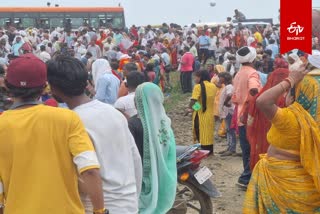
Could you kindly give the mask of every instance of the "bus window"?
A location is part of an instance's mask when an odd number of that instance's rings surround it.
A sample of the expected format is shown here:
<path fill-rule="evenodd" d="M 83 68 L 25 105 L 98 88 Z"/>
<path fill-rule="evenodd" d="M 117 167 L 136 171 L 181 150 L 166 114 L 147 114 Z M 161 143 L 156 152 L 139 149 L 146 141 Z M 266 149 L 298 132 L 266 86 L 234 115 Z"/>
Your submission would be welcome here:
<path fill-rule="evenodd" d="M 83 26 L 85 21 L 88 21 L 88 13 L 69 13 L 65 14 L 65 28 L 76 29 L 77 29 L 82 26 Z"/>
<path fill-rule="evenodd" d="M 106 27 L 108 28 L 112 28 L 113 26 L 113 18 L 109 17 L 107 17 L 106 22 Z"/>
<path fill-rule="evenodd" d="M 111 26 L 113 28 L 123 29 L 124 28 L 124 24 L 123 15 L 122 13 L 108 13 L 107 16 L 107 26 L 109 27 Z"/>
<path fill-rule="evenodd" d="M 21 25 L 19 26 L 23 28 L 34 27 L 35 25 L 35 21 L 37 17 L 38 19 L 39 13 L 35 13 L 31 12 L 26 13 L 18 12 L 13 14 L 14 18 L 14 23 L 17 25 Z"/>
<path fill-rule="evenodd" d="M 106 25 L 106 17 L 104 13 L 103 14 L 99 13 L 90 13 L 90 23 L 92 27 L 96 28 L 105 27 Z"/>
<path fill-rule="evenodd" d="M 89 19 L 90 18 L 84 18 L 83 20 L 83 24 L 81 25 L 85 26 L 89 26 L 89 22 L 90 24 Z"/>
<path fill-rule="evenodd" d="M 19 29 L 22 27 L 22 23 L 21 18 L 14 18 L 14 26 Z"/>
<path fill-rule="evenodd" d="M 9 27 L 11 23 L 11 18 L 0 18 L 0 26 L 4 26 Z"/>
<path fill-rule="evenodd" d="M 50 18 L 50 27 L 53 28 L 51 27 L 55 28 L 58 27 L 62 27 L 63 25 L 63 19 L 61 18 Z"/>
<path fill-rule="evenodd" d="M 64 13 L 52 13 L 46 12 L 48 13 L 40 13 L 40 20 L 47 19 L 49 20 L 49 27 L 51 28 L 62 27 L 63 25 L 64 17 Z"/>
<path fill-rule="evenodd" d="M 123 25 L 122 20 L 122 18 L 120 17 L 117 17 L 113 18 L 112 22 L 112 26 L 115 28 L 121 29 Z"/>
<path fill-rule="evenodd" d="M 45 29 L 49 29 L 50 27 L 49 19 L 47 18 L 40 18 L 39 21 L 39 27 Z"/>
<path fill-rule="evenodd" d="M 34 27 L 35 25 L 35 19 L 33 18 L 23 18 L 22 17 L 21 22 L 23 28 Z"/>
<path fill-rule="evenodd" d="M 71 23 L 73 28 L 77 28 L 81 27 L 84 21 L 84 19 L 82 18 L 71 18 Z"/>

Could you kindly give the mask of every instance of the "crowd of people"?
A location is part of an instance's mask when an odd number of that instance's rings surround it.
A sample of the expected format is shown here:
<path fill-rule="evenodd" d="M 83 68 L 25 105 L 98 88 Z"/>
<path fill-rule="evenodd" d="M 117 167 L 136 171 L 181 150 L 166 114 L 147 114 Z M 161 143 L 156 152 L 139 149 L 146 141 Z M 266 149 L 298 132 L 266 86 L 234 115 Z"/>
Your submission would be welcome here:
<path fill-rule="evenodd" d="M 163 105 L 165 93 L 170 91 L 174 83 L 170 78 L 171 72 L 179 72 L 181 91 L 191 96 L 185 115 L 192 114 L 193 141 L 201 144 L 201 148 L 215 155 L 214 142 L 217 136 L 226 137 L 227 150 L 217 152 L 222 156 L 240 155 L 235 152 L 238 138 L 242 152 L 243 170 L 237 183 L 247 191 L 242 213 L 320 213 L 320 126 L 320 109 L 318 105 L 320 76 L 320 55 L 318 38 L 313 38 L 313 54 L 309 55 L 297 50 L 283 55 L 279 54 L 279 27 L 270 25 L 264 27 L 256 26 L 250 29 L 240 23 L 235 28 L 229 17 L 227 24 L 214 27 L 193 25 L 182 27 L 175 24 L 164 24 L 159 28 L 132 26 L 129 30 L 84 28 L 73 31 L 60 28 L 49 30 L 31 28 L 23 30 L 12 28 L 0 30 L 0 138 L 5 140 L 0 143 L 0 204 L 5 213 L 116 213 L 167 213 L 174 204 L 177 185 L 176 154 L 174 133 Z M 246 19 L 241 12 L 236 11 L 236 17 L 239 21 Z"/>

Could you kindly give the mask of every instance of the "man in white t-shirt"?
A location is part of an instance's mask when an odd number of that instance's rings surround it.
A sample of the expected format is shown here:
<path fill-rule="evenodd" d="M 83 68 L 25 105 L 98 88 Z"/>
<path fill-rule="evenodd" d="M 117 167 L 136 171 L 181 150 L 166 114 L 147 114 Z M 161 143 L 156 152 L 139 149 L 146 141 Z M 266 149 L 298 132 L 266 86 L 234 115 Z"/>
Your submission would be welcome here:
<path fill-rule="evenodd" d="M 43 45 L 40 46 L 40 51 L 39 58 L 44 62 L 46 62 L 51 59 L 51 57 L 49 53 L 47 52 L 46 51 L 46 47 Z"/>
<path fill-rule="evenodd" d="M 210 41 L 209 52 L 209 57 L 213 57 L 215 60 L 216 56 L 215 58 L 215 53 L 217 49 L 217 45 L 218 39 L 216 35 L 215 36 L 214 32 L 210 32 L 210 38 L 209 36 Z"/>
<path fill-rule="evenodd" d="M 146 78 L 143 73 L 135 71 L 133 71 L 128 74 L 126 78 L 127 82 L 125 83 L 127 88 L 128 88 L 129 94 L 125 96 L 121 97 L 115 102 L 114 107 L 124 114 L 128 119 L 137 114 L 137 111 L 134 100 L 135 96 L 135 91 L 138 86 L 144 82 Z"/>
<path fill-rule="evenodd" d="M 55 60 L 48 62 L 48 79 L 52 93 L 58 102 L 64 102 L 79 115 L 94 145 L 100 165 L 100 173 L 103 183 L 104 204 L 108 210 L 112 213 L 134 214 L 138 213 L 138 198 L 140 193 L 142 181 L 142 165 L 140 155 L 130 132 L 126 118 L 118 111 L 111 106 L 96 100 L 91 100 L 85 93 L 85 89 L 87 85 L 88 74 L 85 68 L 81 62 L 74 58 L 66 56 L 58 56 Z M 81 194 L 81 198 L 86 210 L 86 214 L 93 213 L 92 208 L 86 195 Z"/>
<path fill-rule="evenodd" d="M 162 36 L 163 39 L 167 39 L 170 43 L 171 41 L 171 40 L 175 38 L 175 34 L 173 33 L 173 29 L 171 28 L 169 28 L 169 31 Z"/>

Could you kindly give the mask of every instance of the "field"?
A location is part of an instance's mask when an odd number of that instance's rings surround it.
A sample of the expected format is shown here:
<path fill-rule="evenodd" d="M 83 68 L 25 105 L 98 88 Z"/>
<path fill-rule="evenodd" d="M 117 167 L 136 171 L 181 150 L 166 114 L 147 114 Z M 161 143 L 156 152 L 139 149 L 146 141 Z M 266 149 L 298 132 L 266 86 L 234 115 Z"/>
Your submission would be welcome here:
<path fill-rule="evenodd" d="M 238 214 L 242 213 L 241 209 L 245 192 L 237 187 L 236 184 L 238 178 L 242 171 L 242 161 L 241 157 L 220 157 L 218 152 L 226 149 L 226 140 L 223 138 L 215 137 L 215 154 L 204 161 L 203 164 L 210 168 L 214 175 L 211 179 L 223 196 L 213 199 L 214 213 L 219 214 Z M 168 115 L 172 121 L 172 125 L 175 135 L 177 145 L 190 145 L 193 143 L 192 130 L 192 121 L 191 116 L 184 116 L 185 110 L 187 108 L 191 94 L 182 94 L 179 83 L 179 73 L 174 71 L 171 75 L 171 80 L 172 88 L 170 92 L 165 94 L 165 107 Z M 237 147 L 239 147 L 239 143 L 237 141 Z"/>

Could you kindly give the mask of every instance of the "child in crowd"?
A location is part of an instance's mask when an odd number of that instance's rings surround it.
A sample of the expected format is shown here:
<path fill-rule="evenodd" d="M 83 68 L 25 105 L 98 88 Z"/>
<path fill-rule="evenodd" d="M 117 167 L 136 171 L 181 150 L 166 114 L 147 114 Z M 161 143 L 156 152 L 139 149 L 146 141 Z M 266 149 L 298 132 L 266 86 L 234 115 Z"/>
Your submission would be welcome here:
<path fill-rule="evenodd" d="M 233 92 L 232 77 L 230 73 L 228 72 L 222 72 L 218 74 L 219 78 L 219 84 L 224 85 L 225 85 L 225 87 L 221 89 L 220 103 L 219 106 L 220 110 L 219 113 L 220 119 L 224 119 L 226 124 L 227 134 L 227 140 L 228 146 L 227 150 L 220 152 L 221 156 L 230 156 L 235 154 L 236 152 L 236 134 L 234 129 L 230 128 L 231 127 L 231 123 L 234 111 L 234 106 L 231 101 L 231 99 Z"/>
<path fill-rule="evenodd" d="M 154 82 L 155 78 L 156 78 L 156 74 L 154 70 L 154 64 L 152 63 L 148 63 L 146 66 L 145 74 L 147 78 L 148 76 L 148 81 L 150 82 Z"/>

